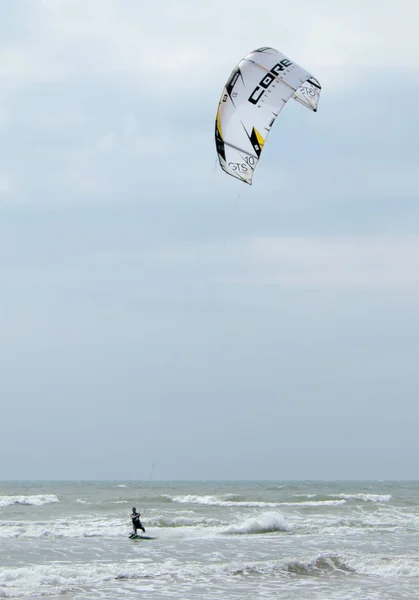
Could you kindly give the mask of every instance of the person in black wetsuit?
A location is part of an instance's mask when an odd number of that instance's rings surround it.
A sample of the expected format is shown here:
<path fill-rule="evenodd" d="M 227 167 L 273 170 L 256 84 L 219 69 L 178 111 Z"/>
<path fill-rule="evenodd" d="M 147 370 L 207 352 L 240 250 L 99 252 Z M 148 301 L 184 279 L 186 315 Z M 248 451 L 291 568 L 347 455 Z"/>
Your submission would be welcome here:
<path fill-rule="evenodd" d="M 140 520 L 140 513 L 137 513 L 136 509 L 137 508 L 133 507 L 131 517 L 133 526 L 133 530 L 134 530 L 132 535 L 137 535 L 137 529 L 141 529 L 145 534 L 145 529 L 142 524 Z"/>

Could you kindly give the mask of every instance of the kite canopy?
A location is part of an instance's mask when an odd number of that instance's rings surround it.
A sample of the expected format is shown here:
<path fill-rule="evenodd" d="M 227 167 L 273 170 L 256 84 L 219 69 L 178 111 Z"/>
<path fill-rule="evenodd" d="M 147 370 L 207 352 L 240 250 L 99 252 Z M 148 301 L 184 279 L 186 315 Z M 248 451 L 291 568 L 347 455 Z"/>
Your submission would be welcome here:
<path fill-rule="evenodd" d="M 307 71 L 278 51 L 267 46 L 256 50 L 245 56 L 233 71 L 223 91 L 218 108 L 215 127 L 215 139 L 217 152 L 221 168 L 228 174 L 246 183 L 251 184 L 254 170 L 258 163 L 263 147 L 273 123 L 287 101 L 291 97 L 313 111 L 317 110 L 321 87 L 318 81 Z"/>

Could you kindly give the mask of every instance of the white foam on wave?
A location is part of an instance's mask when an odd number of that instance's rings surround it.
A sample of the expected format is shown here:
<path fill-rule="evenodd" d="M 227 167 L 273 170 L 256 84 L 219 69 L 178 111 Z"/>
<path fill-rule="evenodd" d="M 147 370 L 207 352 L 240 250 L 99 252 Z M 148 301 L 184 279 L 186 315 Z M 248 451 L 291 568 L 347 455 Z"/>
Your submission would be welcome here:
<path fill-rule="evenodd" d="M 142 563 L 137 560 L 131 560 L 115 563 L 105 563 L 99 562 L 70 564 L 58 563 L 43 565 L 33 565 L 26 567 L 12 567 L 0 569 L 0 586 L 2 597 L 25 597 L 57 595 L 77 591 L 77 596 L 86 587 L 98 589 L 105 582 L 108 592 L 113 583 L 116 587 L 119 582 L 126 580 L 144 580 L 157 582 L 162 579 L 166 588 L 169 579 L 174 578 L 177 582 L 181 576 L 185 590 L 188 586 L 195 587 L 197 582 L 207 587 L 209 578 L 217 578 L 223 582 L 227 576 L 235 576 L 244 572 L 266 574 L 286 571 L 282 565 L 276 561 L 249 562 L 235 561 L 230 563 L 205 565 L 192 563 L 182 566 L 177 562 L 170 559 L 162 563 L 158 562 Z"/>
<path fill-rule="evenodd" d="M 311 507 L 334 506 L 340 506 L 346 504 L 346 499 L 340 499 L 338 500 L 319 500 L 317 501 L 313 500 L 309 500 L 301 502 L 287 502 L 279 503 L 278 506 L 306 507 Z"/>
<path fill-rule="evenodd" d="M 128 486 L 124 484 L 119 484 L 115 486 L 118 488 L 125 488 Z"/>
<path fill-rule="evenodd" d="M 317 496 L 317 494 L 313 493 L 312 494 L 306 493 L 302 493 L 298 494 L 294 494 L 293 496 L 298 498 L 299 497 L 309 498 L 313 498 Z"/>
<path fill-rule="evenodd" d="M 222 521 L 212 518 L 205 517 L 185 516 L 180 516 L 173 518 L 162 517 L 156 518 L 152 518 L 148 521 L 150 526 L 157 526 L 170 528 L 179 527 L 217 527 L 225 525 L 226 523 Z"/>
<path fill-rule="evenodd" d="M 296 574 L 305 574 L 335 572 L 346 574 L 353 571 L 353 570 L 346 562 L 344 558 L 335 553 L 331 554 L 321 554 L 315 557 L 305 561 L 301 560 L 292 560 L 286 564 L 285 568 L 288 572 Z"/>
<path fill-rule="evenodd" d="M 404 556 L 372 555 L 359 557 L 346 559 L 347 565 L 359 574 L 387 577 L 419 577 L 419 557 L 408 555 Z"/>
<path fill-rule="evenodd" d="M 70 565 L 64 564 L 33 565 L 29 567 L 7 568 L 0 570 L 0 588 L 2 592 L 2 597 L 26 597 L 56 595 L 75 591 L 79 593 L 83 587 L 97 587 L 106 582 L 108 590 L 112 582 L 116 585 L 118 581 L 148 578 L 147 580 L 182 576 L 186 585 L 188 580 L 192 586 L 199 579 L 206 581 L 209 575 L 215 576 L 229 573 L 229 567 L 217 566 L 200 568 L 188 567 L 180 568 L 176 562 L 171 560 L 164 563 L 142 564 L 137 561 L 125 561 L 121 563 L 102 563 L 74 564 Z"/>
<path fill-rule="evenodd" d="M 0 539 L 23 538 L 27 539 L 46 538 L 72 538 L 95 537 L 119 537 L 125 534 L 127 528 L 127 524 L 126 520 L 112 520 L 108 519 L 104 522 L 103 518 L 79 515 L 77 518 L 48 520 L 42 521 L 11 521 L 3 522 L 0 528 Z"/>
<path fill-rule="evenodd" d="M 63 563 L 57 562 L 44 565 L 32 565 L 25 567 L 0 567 L 0 588 L 2 597 L 26 597 L 55 595 L 77 591 L 77 596 L 86 587 L 100 589 L 101 584 L 106 584 L 107 591 L 111 594 L 111 585 L 117 586 L 123 580 L 146 580 L 153 585 L 162 580 L 166 587 L 171 578 L 183 581 L 184 590 L 199 583 L 207 586 L 209 579 L 224 581 L 226 577 L 236 576 L 242 574 L 260 574 L 266 576 L 275 576 L 275 581 L 290 574 L 306 575 L 334 573 L 345 577 L 352 573 L 376 575 L 388 578 L 413 578 L 419 576 L 419 559 L 412 556 L 360 556 L 353 558 L 335 553 L 320 554 L 304 560 L 278 558 L 265 561 L 255 561 L 241 560 L 220 564 L 193 564 L 181 565 L 172 559 L 162 562 L 141 562 L 137 559 L 120 562 Z M 120 597 L 124 595 L 122 589 Z"/>
<path fill-rule="evenodd" d="M 234 501 L 215 496 L 185 495 L 187 496 L 177 496 L 170 499 L 174 502 L 192 504 L 199 504 L 208 506 L 231 507 L 277 508 L 282 506 L 297 507 L 311 507 L 334 506 L 344 505 L 347 501 L 346 499 L 324 500 L 310 500 L 299 502 L 276 502 L 254 501 Z"/>
<path fill-rule="evenodd" d="M 278 532 L 287 532 L 292 530 L 292 526 L 286 521 L 283 515 L 273 512 L 266 512 L 255 517 L 249 518 L 239 523 L 231 525 L 222 530 L 221 533 L 234 534 L 258 534 Z"/>
<path fill-rule="evenodd" d="M 50 564 L 46 565 L 32 565 L 27 567 L 9 568 L 0 569 L 0 587 L 3 597 L 24 597 L 57 595 L 74 590 L 84 585 L 90 585 L 109 580 L 118 576 L 118 570 L 123 568 L 119 565 L 83 564 Z M 134 570 L 141 576 L 139 567 Z"/>
<path fill-rule="evenodd" d="M 384 503 L 389 502 L 393 499 L 391 495 L 372 494 L 359 493 L 354 494 L 339 494 L 338 497 L 345 500 L 360 500 L 365 502 Z M 330 496 L 335 496 L 334 494 Z"/>
<path fill-rule="evenodd" d="M 5 507 L 15 505 L 20 505 L 41 506 L 47 504 L 59 502 L 58 497 L 52 494 L 46 495 L 34 495 L 26 496 L 24 495 L 0 496 L 0 507 Z"/>
<path fill-rule="evenodd" d="M 196 504 L 209 506 L 230 507 L 257 507 L 262 508 L 277 507 L 281 505 L 280 503 L 257 501 L 241 501 L 235 500 L 235 501 L 220 497 L 214 496 L 187 495 L 185 496 L 177 496 L 170 499 L 174 502 L 185 504 Z"/>
<path fill-rule="evenodd" d="M 1 522 L 0 531 L 0 540 L 16 538 L 34 539 L 47 538 L 86 538 L 90 537 L 113 538 L 118 538 L 125 535 L 129 524 L 125 518 L 107 518 L 85 514 L 74 516 L 70 518 L 59 518 L 52 520 L 29 521 L 25 520 L 10 520 Z M 169 516 L 148 516 L 144 523 L 147 529 L 156 527 L 161 528 L 218 528 L 229 524 L 225 521 L 208 516 L 200 516 L 192 514 Z"/>
<path fill-rule="evenodd" d="M 392 556 L 364 554 L 354 557 L 349 555 L 336 553 L 326 553 L 317 556 L 306 561 L 298 560 L 289 561 L 286 567 L 289 572 L 304 574 L 332 571 L 348 574 L 353 573 L 390 578 L 399 577 L 404 578 L 419 577 L 419 558 L 412 556 Z"/>
<path fill-rule="evenodd" d="M 212 506 L 219 506 L 224 505 L 232 501 L 227 500 L 214 496 L 184 495 L 186 496 L 181 496 L 169 497 L 173 502 L 191 504 L 198 504 Z"/>
<path fill-rule="evenodd" d="M 236 506 L 253 507 L 251 506 L 259 507 L 276 506 L 276 503 L 252 501 L 234 501 L 214 496 L 207 496 L 189 495 L 184 496 L 180 496 L 174 497 L 172 499 L 173 502 L 194 504 L 198 504 L 210 506 Z"/>
<path fill-rule="evenodd" d="M 363 532 L 367 533 L 373 531 L 393 531 L 408 528 L 419 531 L 419 512 L 408 511 L 389 505 L 378 503 L 373 510 L 366 510 L 363 506 L 359 506 L 354 510 L 349 504 L 345 505 L 350 509 L 342 511 L 326 510 L 321 512 L 297 511 L 293 512 L 293 521 L 299 529 L 329 536 L 352 535 L 358 535 Z"/>

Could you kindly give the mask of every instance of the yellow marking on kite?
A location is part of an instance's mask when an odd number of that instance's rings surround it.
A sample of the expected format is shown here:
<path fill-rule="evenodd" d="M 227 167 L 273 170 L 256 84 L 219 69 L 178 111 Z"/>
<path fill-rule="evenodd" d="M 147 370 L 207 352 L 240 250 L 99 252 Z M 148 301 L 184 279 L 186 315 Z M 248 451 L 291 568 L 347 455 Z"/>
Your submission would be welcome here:
<path fill-rule="evenodd" d="M 265 141 L 259 132 L 258 132 L 256 128 L 253 128 L 256 136 L 256 138 L 261 149 L 263 148 Z"/>
<path fill-rule="evenodd" d="M 217 114 L 216 121 L 217 125 L 217 129 L 220 136 L 222 140 L 223 138 L 222 129 L 220 121 L 220 109 L 218 109 Z"/>

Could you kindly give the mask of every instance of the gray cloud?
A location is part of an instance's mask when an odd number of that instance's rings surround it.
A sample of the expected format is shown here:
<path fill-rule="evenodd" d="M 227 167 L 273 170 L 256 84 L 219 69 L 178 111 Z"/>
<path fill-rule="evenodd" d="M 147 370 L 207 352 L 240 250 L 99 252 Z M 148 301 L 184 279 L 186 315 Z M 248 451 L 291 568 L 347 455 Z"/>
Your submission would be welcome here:
<path fill-rule="evenodd" d="M 0 22 L 0 386 L 4 417 L 0 421 L 0 478 L 146 478 L 154 461 L 157 478 L 393 478 L 416 477 L 419 334 L 418 311 L 418 125 L 416 101 L 419 90 L 418 6 L 415 1 L 361 3 L 299 0 L 286 8 L 270 0 L 256 11 L 252 2 L 164 2 L 145 8 L 134 1 L 32 1 L 5 4 Z M 215 114 L 221 90 L 232 68 L 245 53 L 266 43 L 279 48 L 312 71 L 324 86 L 316 115 L 290 101 L 273 126 L 251 188 L 223 174 L 216 163 L 213 135 Z M 133 453 L 141 458 L 137 472 L 131 471 Z"/>

